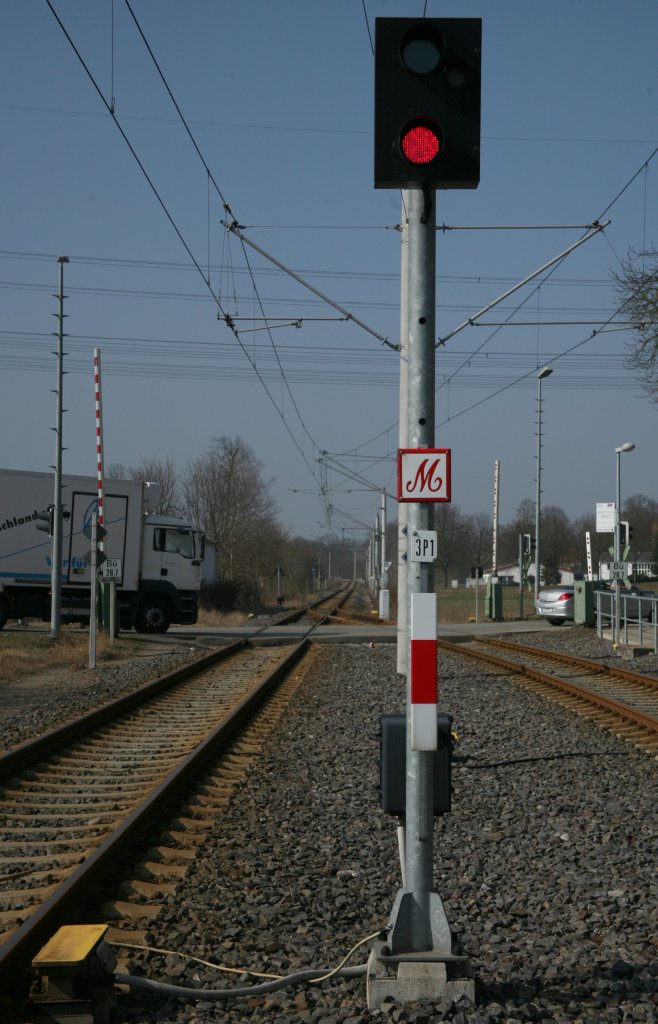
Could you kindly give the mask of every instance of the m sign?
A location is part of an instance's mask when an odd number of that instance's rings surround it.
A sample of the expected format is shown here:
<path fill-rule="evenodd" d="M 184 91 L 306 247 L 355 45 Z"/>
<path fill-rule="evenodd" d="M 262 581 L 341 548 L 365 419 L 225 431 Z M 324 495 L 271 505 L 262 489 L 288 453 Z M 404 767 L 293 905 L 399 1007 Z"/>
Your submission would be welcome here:
<path fill-rule="evenodd" d="M 451 502 L 450 449 L 417 449 L 399 449 L 398 454 L 398 481 L 397 498 L 399 502 Z"/>

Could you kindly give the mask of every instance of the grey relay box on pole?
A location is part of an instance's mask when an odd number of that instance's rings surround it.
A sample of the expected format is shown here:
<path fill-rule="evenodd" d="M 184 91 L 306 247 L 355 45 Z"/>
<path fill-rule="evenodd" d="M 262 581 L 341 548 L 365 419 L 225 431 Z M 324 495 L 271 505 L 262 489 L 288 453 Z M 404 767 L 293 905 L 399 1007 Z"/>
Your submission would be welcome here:
<path fill-rule="evenodd" d="M 406 717 L 402 714 L 381 715 L 380 804 L 385 812 L 400 817 L 405 816 L 406 798 Z M 431 752 L 433 769 L 433 812 L 436 817 L 451 811 L 451 757 L 452 749 L 451 730 L 453 718 L 450 714 L 437 714 L 437 750 Z"/>

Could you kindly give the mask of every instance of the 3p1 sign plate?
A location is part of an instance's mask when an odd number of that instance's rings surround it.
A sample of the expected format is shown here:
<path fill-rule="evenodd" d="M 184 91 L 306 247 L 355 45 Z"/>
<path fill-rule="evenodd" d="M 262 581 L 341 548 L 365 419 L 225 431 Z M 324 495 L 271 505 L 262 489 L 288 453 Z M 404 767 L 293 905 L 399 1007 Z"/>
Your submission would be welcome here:
<path fill-rule="evenodd" d="M 410 558 L 411 562 L 431 562 L 436 561 L 437 555 L 437 542 L 438 536 L 436 531 L 413 531 L 410 543 Z"/>
<path fill-rule="evenodd" d="M 425 449 L 417 448 L 413 449 L 398 449 L 398 477 L 397 498 L 398 502 L 451 502 L 451 449 L 430 448 Z"/>

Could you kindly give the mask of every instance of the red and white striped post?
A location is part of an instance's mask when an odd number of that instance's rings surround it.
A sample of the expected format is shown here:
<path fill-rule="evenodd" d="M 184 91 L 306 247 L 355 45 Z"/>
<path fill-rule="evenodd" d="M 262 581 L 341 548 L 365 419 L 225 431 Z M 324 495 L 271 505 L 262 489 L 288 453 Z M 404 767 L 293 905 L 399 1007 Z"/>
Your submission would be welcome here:
<path fill-rule="evenodd" d="M 410 605 L 410 703 L 411 749 L 417 751 L 431 751 L 437 749 L 437 605 L 435 593 L 412 593 Z"/>
<path fill-rule="evenodd" d="M 94 367 L 95 407 L 95 424 L 98 503 L 97 522 L 102 528 L 104 525 L 104 473 L 102 431 L 101 371 L 100 349 L 95 348 L 93 361 Z M 102 539 L 99 545 L 102 551 L 104 547 Z"/>
<path fill-rule="evenodd" d="M 97 547 L 104 552 L 105 522 L 104 465 L 103 433 L 102 424 L 101 365 L 100 349 L 96 348 L 94 352 L 95 421 L 97 480 L 97 528 L 99 540 Z M 116 609 L 116 584 L 111 580 L 103 585 L 101 593 L 104 626 L 109 635 L 110 643 L 114 642 L 116 631 L 115 613 Z"/>

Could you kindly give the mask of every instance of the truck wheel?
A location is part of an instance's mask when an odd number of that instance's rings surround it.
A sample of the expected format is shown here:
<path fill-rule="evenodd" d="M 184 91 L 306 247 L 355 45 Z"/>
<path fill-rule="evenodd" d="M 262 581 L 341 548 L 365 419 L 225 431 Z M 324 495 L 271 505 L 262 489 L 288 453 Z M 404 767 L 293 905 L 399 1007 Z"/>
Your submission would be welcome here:
<path fill-rule="evenodd" d="M 157 596 L 144 598 L 138 610 L 136 621 L 136 630 L 141 633 L 165 633 L 171 622 L 171 615 L 168 602 L 164 599 Z"/>
<path fill-rule="evenodd" d="M 0 598 L 0 630 L 4 627 L 9 617 L 9 607 L 7 602 L 5 598 Z"/>

